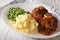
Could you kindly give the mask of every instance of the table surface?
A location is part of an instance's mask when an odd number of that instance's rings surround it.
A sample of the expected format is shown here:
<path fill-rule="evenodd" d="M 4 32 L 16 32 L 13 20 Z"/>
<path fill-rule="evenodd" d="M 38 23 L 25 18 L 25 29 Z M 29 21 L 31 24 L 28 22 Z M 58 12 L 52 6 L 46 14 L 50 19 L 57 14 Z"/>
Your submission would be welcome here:
<path fill-rule="evenodd" d="M 2 20 L 1 18 L 1 14 L 0 17 L 0 40 L 60 40 L 60 35 L 56 37 L 47 39 L 37 39 L 25 37 L 21 35 L 17 34 L 17 32 L 11 29 L 6 25 L 5 24 Z M 60 0 L 37 0 L 39 1 L 49 5 L 53 7 L 59 11 L 60 9 Z M 15 1 L 13 2 L 12 2 L 9 4 L 8 5 L 16 3 L 19 3 Z M 4 7 L 0 9 L 0 15 L 2 11 Z M 6 4 L 5 8 L 7 6 Z M 22 0 L 21 1 L 22 3 Z"/>

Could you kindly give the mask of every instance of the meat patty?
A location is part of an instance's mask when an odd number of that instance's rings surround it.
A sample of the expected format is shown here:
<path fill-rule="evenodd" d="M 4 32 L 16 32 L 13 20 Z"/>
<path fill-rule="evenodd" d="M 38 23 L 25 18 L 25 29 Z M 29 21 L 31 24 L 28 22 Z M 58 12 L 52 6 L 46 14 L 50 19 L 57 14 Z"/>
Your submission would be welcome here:
<path fill-rule="evenodd" d="M 51 18 L 45 18 L 43 17 L 40 22 L 40 26 L 38 28 L 38 32 L 45 35 L 49 35 L 53 33 L 55 30 L 56 32 L 56 30 L 58 26 L 58 24 L 57 26 L 58 22 L 56 18 L 52 16 Z"/>
<path fill-rule="evenodd" d="M 48 12 L 49 11 L 44 8 L 45 7 L 40 6 L 38 7 L 36 7 L 36 8 L 32 10 L 32 16 L 37 20 L 41 18 L 41 16 L 42 18 L 44 14 Z"/>
<path fill-rule="evenodd" d="M 40 7 L 35 7 L 37 8 L 33 9 L 31 15 L 36 19 L 39 24 L 38 29 L 38 33 L 46 35 L 49 35 L 56 31 L 56 30 L 58 26 L 58 20 L 54 17 L 53 17 L 51 13 L 49 13 L 47 9 L 46 9 L 42 6 L 38 6 Z"/>

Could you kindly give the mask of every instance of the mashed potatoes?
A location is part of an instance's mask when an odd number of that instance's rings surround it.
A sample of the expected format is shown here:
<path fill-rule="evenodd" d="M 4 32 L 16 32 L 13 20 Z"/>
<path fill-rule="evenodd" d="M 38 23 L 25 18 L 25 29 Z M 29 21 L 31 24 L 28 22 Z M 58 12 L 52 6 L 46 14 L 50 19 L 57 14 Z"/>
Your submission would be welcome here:
<path fill-rule="evenodd" d="M 26 15 L 18 15 L 20 16 L 16 17 L 16 22 L 14 22 L 14 21 L 9 23 L 13 24 L 14 27 L 13 28 L 17 30 L 25 33 L 30 33 L 28 34 L 32 33 L 36 33 L 37 31 L 38 24 L 36 20 L 29 14 L 24 14 Z"/>

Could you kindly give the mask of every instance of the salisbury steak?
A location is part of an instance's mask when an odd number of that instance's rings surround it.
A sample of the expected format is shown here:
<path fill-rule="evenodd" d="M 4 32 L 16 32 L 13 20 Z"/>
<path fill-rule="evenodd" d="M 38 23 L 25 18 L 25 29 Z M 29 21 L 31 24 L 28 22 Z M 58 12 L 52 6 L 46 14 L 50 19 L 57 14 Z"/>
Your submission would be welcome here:
<path fill-rule="evenodd" d="M 49 35 L 53 33 L 55 30 L 56 32 L 56 30 L 58 26 L 58 20 L 54 17 L 53 17 L 51 13 L 48 13 L 48 9 L 47 11 L 44 7 L 40 6 L 38 8 L 37 6 L 34 10 L 33 8 L 31 15 L 36 19 L 39 24 L 38 28 L 38 32 L 45 35 Z"/>
<path fill-rule="evenodd" d="M 48 14 L 44 14 L 47 16 L 45 18 L 45 16 L 40 20 L 40 24 L 38 28 L 38 32 L 45 35 L 49 35 L 53 33 L 55 30 L 56 32 L 56 30 L 58 26 L 58 22 L 56 18 L 54 17 L 50 14 L 46 15 Z M 50 17 L 47 15 L 51 15 Z"/>
<path fill-rule="evenodd" d="M 40 6 L 38 7 L 36 7 L 36 8 L 32 10 L 32 16 L 37 20 L 44 16 L 44 14 L 48 12 L 49 11 L 44 8 L 45 7 Z"/>

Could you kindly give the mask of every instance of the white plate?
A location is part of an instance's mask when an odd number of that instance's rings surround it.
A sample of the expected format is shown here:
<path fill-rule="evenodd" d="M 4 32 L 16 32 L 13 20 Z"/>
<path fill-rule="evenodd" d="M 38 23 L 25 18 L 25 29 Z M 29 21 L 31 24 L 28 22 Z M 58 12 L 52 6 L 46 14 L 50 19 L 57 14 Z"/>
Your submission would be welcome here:
<path fill-rule="evenodd" d="M 60 24 L 60 17 L 57 13 L 52 10 L 49 9 L 49 7 L 45 6 L 44 5 L 40 3 L 41 4 L 37 4 L 31 3 L 33 4 L 25 3 L 24 4 L 18 3 L 20 4 L 16 4 L 10 5 L 5 8 L 4 9 L 2 12 L 2 16 L 3 20 L 8 26 L 9 27 L 11 28 L 11 25 L 9 24 L 9 20 L 7 19 L 6 14 L 8 11 L 10 7 L 20 7 L 26 10 L 27 11 L 31 12 L 33 8 L 34 9 L 36 7 L 40 6 L 44 6 L 51 14 L 52 12 L 52 15 L 58 19 L 59 23 L 57 24 Z M 58 25 L 58 28 L 56 32 L 55 31 L 52 35 L 46 36 L 41 34 L 35 33 L 37 34 L 28 34 L 22 33 L 17 31 L 17 33 L 21 34 L 21 35 L 33 38 L 51 38 L 56 36 L 60 34 L 60 26 L 59 28 L 60 25 Z M 13 30 L 14 30 L 14 29 L 13 28 Z"/>

